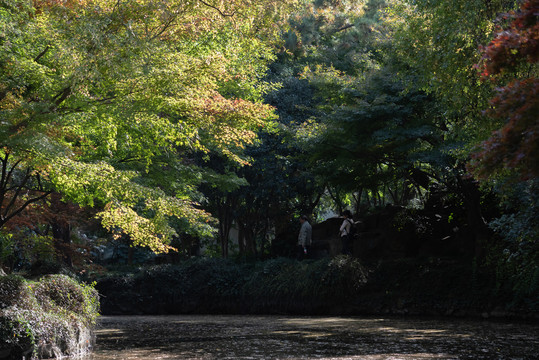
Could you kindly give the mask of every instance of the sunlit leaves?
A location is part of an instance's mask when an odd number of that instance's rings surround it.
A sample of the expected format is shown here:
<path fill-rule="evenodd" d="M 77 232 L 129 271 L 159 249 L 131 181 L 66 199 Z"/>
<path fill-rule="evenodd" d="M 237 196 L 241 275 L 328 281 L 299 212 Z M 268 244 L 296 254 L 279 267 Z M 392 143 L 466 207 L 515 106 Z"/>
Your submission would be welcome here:
<path fill-rule="evenodd" d="M 272 47 L 276 44 L 284 15 L 295 5 L 296 1 L 277 2 L 269 0 L 235 1 L 207 0 L 177 1 L 49 0 L 32 2 L 21 0 L 0 3 L 0 113 L 0 146 L 16 154 L 16 158 L 39 173 L 48 186 L 63 193 L 66 198 L 88 206 L 107 207 L 100 217 L 108 229 L 128 234 L 136 245 L 146 245 L 157 251 L 164 251 L 168 240 L 175 233 L 168 223 L 171 218 L 181 218 L 186 231 L 209 233 L 208 214 L 198 210 L 196 188 L 202 170 L 186 166 L 181 172 L 174 163 L 190 163 L 189 155 L 198 151 L 219 153 L 240 164 L 248 162 L 243 152 L 246 145 L 254 143 L 257 130 L 267 125 L 274 117 L 272 108 L 261 103 L 262 97 L 273 86 L 262 81 L 268 62 L 273 59 Z M 157 183 L 160 171 L 179 178 L 172 182 Z M 187 168 L 199 174 L 188 174 Z"/>
<path fill-rule="evenodd" d="M 511 1 L 490 1 L 486 7 L 485 2 L 480 0 L 436 1 L 421 0 L 417 1 L 400 0 L 392 3 L 387 15 L 387 21 L 395 27 L 393 48 L 401 59 L 405 61 L 418 76 L 418 83 L 424 91 L 434 94 L 447 109 L 446 114 L 447 122 L 457 122 L 459 130 L 452 135 L 467 139 L 488 129 L 488 123 L 482 122 L 479 109 L 485 108 L 492 89 L 488 84 L 481 83 L 474 66 L 481 56 L 477 49 L 480 44 L 488 40 L 492 32 L 497 14 L 511 7 Z"/>

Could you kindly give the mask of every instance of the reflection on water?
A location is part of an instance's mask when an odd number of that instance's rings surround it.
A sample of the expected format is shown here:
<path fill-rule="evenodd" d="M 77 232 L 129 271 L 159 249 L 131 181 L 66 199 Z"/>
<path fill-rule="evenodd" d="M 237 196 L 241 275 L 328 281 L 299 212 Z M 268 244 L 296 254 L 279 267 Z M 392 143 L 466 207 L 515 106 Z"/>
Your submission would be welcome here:
<path fill-rule="evenodd" d="M 436 359 L 536 359 L 539 352 L 539 325 L 440 319 L 396 319 L 374 318 L 307 317 L 255 316 L 205 316 L 188 315 L 184 316 L 125 316 L 103 317 L 97 335 L 97 345 L 94 353 L 84 360 L 129 359 L 345 359 L 389 360 Z"/>

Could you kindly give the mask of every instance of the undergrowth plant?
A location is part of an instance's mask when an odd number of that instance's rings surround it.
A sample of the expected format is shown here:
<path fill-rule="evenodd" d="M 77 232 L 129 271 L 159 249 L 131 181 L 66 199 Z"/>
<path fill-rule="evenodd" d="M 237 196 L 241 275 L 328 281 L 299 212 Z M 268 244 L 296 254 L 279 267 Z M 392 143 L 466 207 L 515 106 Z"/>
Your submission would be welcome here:
<path fill-rule="evenodd" d="M 37 282 L 30 282 L 17 275 L 0 276 L 0 339 L 0 350 L 14 359 L 30 356 L 34 358 L 42 358 L 59 357 L 84 353 L 92 343 L 92 329 L 97 319 L 99 308 L 99 298 L 97 292 L 92 285 L 81 284 L 65 275 L 54 275 L 45 277 Z"/>

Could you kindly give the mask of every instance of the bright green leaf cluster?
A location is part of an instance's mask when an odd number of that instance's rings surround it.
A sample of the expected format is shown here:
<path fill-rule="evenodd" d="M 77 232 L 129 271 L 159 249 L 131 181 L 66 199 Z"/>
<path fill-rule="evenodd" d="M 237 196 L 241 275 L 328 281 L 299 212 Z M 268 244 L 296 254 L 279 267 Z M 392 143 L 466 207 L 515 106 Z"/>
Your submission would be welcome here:
<path fill-rule="evenodd" d="M 270 0 L 236 1 L 153 1 L 71 0 L 67 2 L 12 0 L 0 2 L 0 149 L 18 166 L 28 168 L 49 189 L 61 192 L 66 198 L 88 206 L 97 206 L 106 209 L 99 215 L 107 229 L 130 235 L 134 244 L 148 246 L 156 251 L 166 251 L 169 238 L 176 233 L 168 221 L 175 217 L 185 219 L 190 228 L 205 231 L 210 216 L 197 208 L 194 189 L 202 177 L 189 175 L 187 169 L 202 172 L 188 163 L 194 152 L 219 153 L 242 165 L 248 162 L 243 153 L 245 146 L 256 141 L 256 131 L 274 118 L 272 107 L 262 104 L 262 96 L 273 86 L 262 81 L 268 62 L 273 59 L 273 48 L 281 19 L 296 1 L 276 2 Z M 155 183 L 159 172 L 181 177 L 170 183 Z M 182 170 L 162 163 L 165 158 L 184 166 Z"/>

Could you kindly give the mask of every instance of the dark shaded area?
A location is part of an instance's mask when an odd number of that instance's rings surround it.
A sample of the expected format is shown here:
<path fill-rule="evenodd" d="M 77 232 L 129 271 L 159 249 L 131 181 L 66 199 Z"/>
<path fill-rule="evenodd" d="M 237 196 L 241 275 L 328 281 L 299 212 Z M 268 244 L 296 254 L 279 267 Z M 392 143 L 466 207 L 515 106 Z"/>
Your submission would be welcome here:
<path fill-rule="evenodd" d="M 366 267 L 357 260 L 347 256 L 338 256 L 331 259 L 297 261 L 283 258 L 254 263 L 239 263 L 218 259 L 195 259 L 176 265 L 161 265 L 144 268 L 132 273 L 112 274 L 98 280 L 96 287 L 102 296 L 102 310 L 104 314 L 192 314 L 197 313 L 220 314 L 290 314 L 313 315 L 367 315 L 371 314 L 426 315 L 469 317 L 498 317 L 528 319 L 539 319 L 535 308 L 510 304 L 511 297 L 498 289 L 488 276 L 472 265 L 464 265 L 452 260 L 386 260 Z"/>

